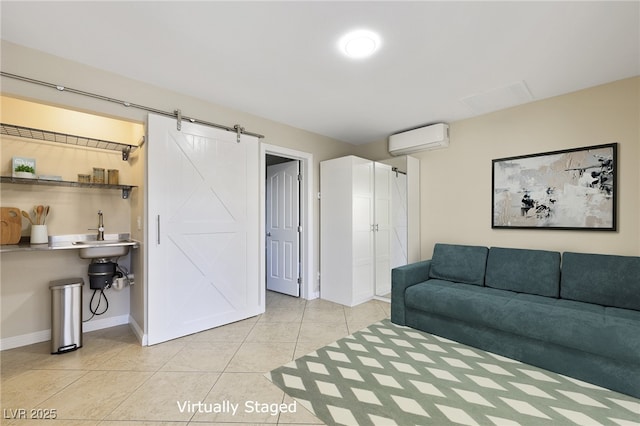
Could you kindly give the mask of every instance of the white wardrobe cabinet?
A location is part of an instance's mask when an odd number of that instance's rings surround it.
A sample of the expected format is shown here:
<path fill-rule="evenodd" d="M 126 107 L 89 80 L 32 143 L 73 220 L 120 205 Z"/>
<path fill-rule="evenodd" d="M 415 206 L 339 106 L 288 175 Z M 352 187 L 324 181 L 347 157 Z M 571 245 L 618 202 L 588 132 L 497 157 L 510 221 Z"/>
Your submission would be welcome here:
<path fill-rule="evenodd" d="M 320 167 L 321 182 L 320 219 L 320 232 L 321 254 L 320 265 L 321 275 L 320 298 L 349 306 L 354 306 L 373 298 L 376 286 L 390 288 L 391 272 L 391 210 L 392 178 L 393 174 L 391 166 L 352 156 L 348 156 L 321 162 Z"/>

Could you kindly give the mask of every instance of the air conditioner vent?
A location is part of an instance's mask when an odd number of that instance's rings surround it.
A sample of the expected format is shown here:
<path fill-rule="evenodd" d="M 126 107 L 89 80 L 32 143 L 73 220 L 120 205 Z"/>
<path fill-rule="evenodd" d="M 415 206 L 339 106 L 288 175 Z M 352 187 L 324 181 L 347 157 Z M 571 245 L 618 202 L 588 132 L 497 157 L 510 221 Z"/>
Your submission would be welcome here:
<path fill-rule="evenodd" d="M 443 122 L 435 124 L 391 135 L 389 138 L 389 152 L 395 156 L 410 154 L 422 151 L 449 147 L 449 125 Z"/>

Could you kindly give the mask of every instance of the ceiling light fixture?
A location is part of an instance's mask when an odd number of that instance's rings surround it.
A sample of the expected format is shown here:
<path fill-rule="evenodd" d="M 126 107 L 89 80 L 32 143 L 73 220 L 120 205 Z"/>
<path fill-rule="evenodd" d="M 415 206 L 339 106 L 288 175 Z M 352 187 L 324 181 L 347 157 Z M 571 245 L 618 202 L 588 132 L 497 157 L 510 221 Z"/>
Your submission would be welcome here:
<path fill-rule="evenodd" d="M 357 30 L 349 33 L 342 37 L 339 42 L 339 47 L 342 52 L 349 57 L 356 59 L 359 59 L 367 57 L 373 54 L 380 47 L 380 37 L 374 32 L 366 30 Z"/>

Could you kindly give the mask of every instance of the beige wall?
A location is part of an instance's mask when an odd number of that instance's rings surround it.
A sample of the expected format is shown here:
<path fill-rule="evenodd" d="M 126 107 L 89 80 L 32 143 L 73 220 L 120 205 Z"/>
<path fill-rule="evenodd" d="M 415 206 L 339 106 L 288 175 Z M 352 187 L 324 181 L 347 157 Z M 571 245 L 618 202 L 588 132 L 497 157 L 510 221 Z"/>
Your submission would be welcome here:
<path fill-rule="evenodd" d="M 113 74 L 2 41 L 1 49 L 2 71 L 131 102 L 165 111 L 181 110 L 184 115 L 229 126 L 240 124 L 248 131 L 265 135 L 264 143 L 313 154 L 314 193 L 319 192 L 319 161 L 353 153 L 354 146 L 346 143 L 203 101 L 196 98 L 158 88 L 145 83 L 121 77 Z M 7 78 L 1 78 L 2 93 L 8 96 L 71 109 L 78 111 L 137 122 L 144 124 L 147 112 Z M 132 195 L 130 200 L 112 200 L 110 209 L 126 206 L 127 224 L 134 238 L 143 240 L 144 230 L 137 230 L 137 216 L 144 218 L 144 171 L 145 147 L 136 151 L 129 161 L 129 176 L 139 187 Z M 42 312 L 37 321 L 28 315 L 12 317 L 2 324 L 2 338 L 24 333 L 28 330 L 39 331 L 48 320 L 47 312 Z M 137 325 L 144 328 L 144 287 L 136 284 L 131 290 L 130 315 Z M 79 213 L 82 219 L 56 222 L 51 232 L 66 232 L 70 228 L 85 227 L 85 222 L 93 222 L 95 205 Z M 312 207 L 315 223 L 314 236 L 315 242 L 313 271 L 319 270 L 319 203 L 314 198 Z M 141 283 L 144 246 L 135 255 L 133 260 L 137 283 Z M 18 269 L 13 267 L 6 275 L 3 271 L 2 299 L 5 300 L 5 281 L 19 282 Z M 99 161 L 87 153 L 88 159 L 78 159 L 78 163 L 91 167 Z M 2 259 L 4 272 L 5 262 L 16 262 L 15 257 L 26 255 L 17 253 Z M 72 261 L 72 257 L 65 257 L 58 264 L 63 271 L 66 263 Z M 48 154 L 42 157 L 55 164 L 54 158 L 64 155 L 52 153 L 50 158 Z M 25 290 L 22 295 L 23 300 L 29 300 L 32 290 Z M 47 293 L 38 288 L 38 293 L 43 297 L 48 297 Z M 36 299 L 35 304 L 42 306 L 45 299 Z M 21 205 L 34 204 L 30 200 L 20 201 Z M 85 201 L 83 196 L 82 201 L 77 200 L 68 204 L 80 204 Z M 68 174 L 72 176 L 78 172 L 73 171 Z M 318 283 L 313 283 L 316 290 Z M 64 148 L 48 148 L 58 150 Z"/>
<path fill-rule="evenodd" d="M 640 255 L 640 129 L 640 79 L 634 78 L 451 124 L 451 146 L 447 149 L 416 154 L 421 161 L 422 258 L 430 258 L 434 242 L 445 242 Z M 615 232 L 541 231 L 535 230 L 491 230 L 491 159 L 619 141 L 619 231 Z M 315 194 L 319 189 L 319 162 L 326 159 L 353 154 L 376 160 L 387 158 L 386 140 L 358 147 L 204 101 L 14 45 L 3 41 L 1 47 L 2 70 L 168 111 L 180 108 L 183 114 L 227 125 L 240 124 L 250 131 L 265 135 L 264 143 L 312 153 L 313 159 Z M 48 299 L 45 276 L 38 277 L 38 296 L 32 304 L 32 290 L 6 286 L 6 281 L 21 282 L 24 269 L 35 263 L 58 268 L 66 273 L 80 273 L 86 266 L 70 254 L 41 258 L 15 253 L 2 258 L 2 338 L 40 330 L 48 320 L 48 313 L 41 310 Z M 135 238 L 142 239 L 145 230 L 137 231 L 136 216 L 144 216 L 144 147 L 130 158 L 130 179 L 140 186 L 128 201 L 119 199 L 119 195 L 97 195 L 88 190 L 69 193 L 70 189 L 55 189 L 70 198 L 69 206 L 85 206 L 77 218 L 52 222 L 55 233 L 93 225 L 94 209 L 109 198 L 109 214 L 129 228 Z M 71 109 L 144 123 L 146 112 L 75 95 L 2 77 L 2 92 L 11 96 L 66 107 Z M 130 291 L 130 314 L 139 326 L 144 327 L 144 287 L 137 284 Z M 315 241 L 314 271 L 318 271 L 319 203 L 314 199 Z M 58 196 L 48 193 L 10 201 L 29 207 L 35 198 L 53 204 Z M 141 273 L 143 248 L 133 257 L 136 277 Z M 4 316 L 5 300 L 20 303 L 20 309 L 11 309 L 11 316 Z M 97 161 L 90 155 L 78 161 L 90 167 Z M 44 158 L 68 157 L 80 154 L 59 154 L 53 151 Z M 6 155 L 2 152 L 3 173 Z M 3 185 L 3 206 L 6 189 Z M 62 148 L 48 148 L 57 152 Z M 93 196 L 98 198 L 86 204 Z"/>
<path fill-rule="evenodd" d="M 450 148 L 414 154 L 421 162 L 421 205 L 422 211 L 421 234 L 423 258 L 431 258 L 435 242 L 454 243 L 629 255 L 640 255 L 640 78 L 632 78 L 469 119 L 450 123 Z M 492 159 L 552 151 L 600 144 L 618 142 L 618 232 L 539 230 L 491 230 L 491 199 Z M 385 140 L 363 148 L 365 155 L 379 159 L 384 158 Z"/>

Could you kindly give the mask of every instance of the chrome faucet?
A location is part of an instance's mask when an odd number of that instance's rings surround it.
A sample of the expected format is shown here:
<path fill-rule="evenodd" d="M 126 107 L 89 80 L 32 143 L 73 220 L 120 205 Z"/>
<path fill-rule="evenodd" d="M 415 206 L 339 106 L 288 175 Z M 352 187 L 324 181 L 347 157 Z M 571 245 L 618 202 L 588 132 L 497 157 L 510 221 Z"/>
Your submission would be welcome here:
<path fill-rule="evenodd" d="M 89 230 L 98 230 L 97 241 L 104 241 L 104 231 L 103 214 L 102 210 L 98 210 L 98 219 L 99 221 L 98 228 L 89 228 Z"/>

